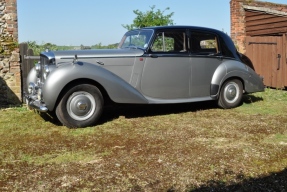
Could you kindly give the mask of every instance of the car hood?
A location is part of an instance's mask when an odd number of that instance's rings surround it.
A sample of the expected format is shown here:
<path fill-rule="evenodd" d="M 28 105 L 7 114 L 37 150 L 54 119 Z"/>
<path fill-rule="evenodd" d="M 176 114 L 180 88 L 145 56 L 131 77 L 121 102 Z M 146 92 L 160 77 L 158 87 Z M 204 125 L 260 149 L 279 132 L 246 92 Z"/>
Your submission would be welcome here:
<path fill-rule="evenodd" d="M 84 58 L 82 59 L 89 58 L 96 58 L 115 57 L 129 57 L 142 56 L 144 53 L 144 51 L 140 49 L 98 49 L 96 50 L 78 50 L 58 51 L 54 51 L 53 53 L 57 62 L 57 60 L 68 59 L 74 59 L 76 54 L 78 59 Z"/>

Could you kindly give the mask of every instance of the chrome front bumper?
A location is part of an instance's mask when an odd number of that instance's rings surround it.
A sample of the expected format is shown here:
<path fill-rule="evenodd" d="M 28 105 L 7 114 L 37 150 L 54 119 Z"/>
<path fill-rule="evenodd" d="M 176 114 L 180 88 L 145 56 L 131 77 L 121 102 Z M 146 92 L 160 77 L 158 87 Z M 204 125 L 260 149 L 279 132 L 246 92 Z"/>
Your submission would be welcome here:
<path fill-rule="evenodd" d="M 37 95 L 29 95 L 25 93 L 24 94 L 24 98 L 25 96 L 27 106 L 30 108 L 36 109 L 38 111 L 43 112 L 47 112 L 48 110 L 48 109 L 45 104 L 44 104 L 40 101 L 37 99 Z"/>

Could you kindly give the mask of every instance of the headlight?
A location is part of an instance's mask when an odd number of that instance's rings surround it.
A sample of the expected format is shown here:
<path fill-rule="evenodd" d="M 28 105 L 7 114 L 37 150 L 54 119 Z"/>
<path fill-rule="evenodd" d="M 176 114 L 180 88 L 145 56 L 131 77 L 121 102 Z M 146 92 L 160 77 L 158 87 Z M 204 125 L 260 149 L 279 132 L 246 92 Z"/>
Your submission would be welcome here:
<path fill-rule="evenodd" d="M 35 65 L 36 75 L 39 79 L 40 77 L 41 67 L 40 63 L 38 63 Z"/>
<path fill-rule="evenodd" d="M 35 84 L 31 82 L 30 84 L 29 82 L 28 90 L 29 95 L 30 94 L 34 93 L 35 88 Z"/>
<path fill-rule="evenodd" d="M 50 72 L 49 66 L 47 65 L 45 65 L 44 68 L 44 77 L 45 81 L 48 76 Z"/>
<path fill-rule="evenodd" d="M 33 94 L 33 95 L 37 92 L 35 91 L 39 88 L 34 84 L 36 83 L 31 83 L 33 82 L 29 83 L 28 88 L 28 92 L 29 94 Z"/>

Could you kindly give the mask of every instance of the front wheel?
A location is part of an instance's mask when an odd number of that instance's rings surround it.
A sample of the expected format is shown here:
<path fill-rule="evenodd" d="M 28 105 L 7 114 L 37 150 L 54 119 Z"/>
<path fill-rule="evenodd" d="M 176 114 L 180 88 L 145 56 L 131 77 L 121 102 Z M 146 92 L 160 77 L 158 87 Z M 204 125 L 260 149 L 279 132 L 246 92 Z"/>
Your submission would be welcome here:
<path fill-rule="evenodd" d="M 243 86 L 241 81 L 237 79 L 232 79 L 234 80 L 229 80 L 224 83 L 221 89 L 219 97 L 218 102 L 219 107 L 226 109 L 228 109 L 236 107 L 240 105 L 242 99 L 243 91 Z"/>
<path fill-rule="evenodd" d="M 80 84 L 82 85 L 77 85 L 71 88 L 64 94 L 56 108 L 56 113 L 57 117 L 62 124 L 70 128 L 77 128 L 90 126 L 95 125 L 97 121 L 101 115 L 103 108 L 104 101 L 101 93 L 99 89 L 95 86 L 88 84 Z"/>

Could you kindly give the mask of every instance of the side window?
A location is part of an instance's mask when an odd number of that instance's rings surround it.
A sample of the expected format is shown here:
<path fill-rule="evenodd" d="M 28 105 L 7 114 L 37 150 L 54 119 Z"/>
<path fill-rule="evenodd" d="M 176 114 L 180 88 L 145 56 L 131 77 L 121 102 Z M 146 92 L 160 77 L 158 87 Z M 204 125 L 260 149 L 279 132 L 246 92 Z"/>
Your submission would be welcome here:
<path fill-rule="evenodd" d="M 193 32 L 191 33 L 190 44 L 191 52 L 195 54 L 206 55 L 219 53 L 218 44 L 218 39 L 216 35 L 211 33 L 201 32 Z"/>
<path fill-rule="evenodd" d="M 151 51 L 154 52 L 169 52 L 173 53 L 177 52 L 186 52 L 186 44 L 187 44 L 186 40 L 186 36 L 185 32 L 181 31 L 167 31 L 165 32 L 160 32 L 156 34 L 156 37 L 151 47 Z"/>

